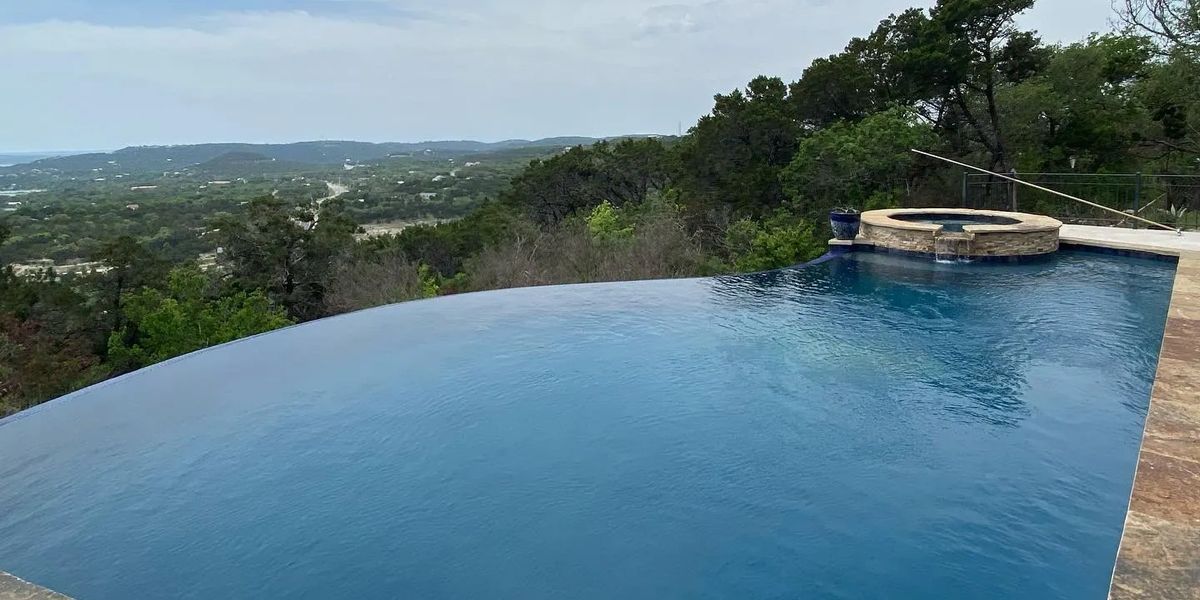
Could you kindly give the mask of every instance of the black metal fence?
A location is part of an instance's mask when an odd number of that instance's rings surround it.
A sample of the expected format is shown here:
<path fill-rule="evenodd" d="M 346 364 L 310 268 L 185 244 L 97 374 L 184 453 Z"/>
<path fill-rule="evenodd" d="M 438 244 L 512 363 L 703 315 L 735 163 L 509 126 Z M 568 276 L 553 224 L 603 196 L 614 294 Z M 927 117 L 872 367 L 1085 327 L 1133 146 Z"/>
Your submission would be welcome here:
<path fill-rule="evenodd" d="M 1105 174 L 1055 173 L 1008 173 L 1018 179 L 1086 200 L 1122 212 L 1124 216 L 990 175 L 964 172 L 962 180 L 962 207 L 967 208 L 1020 211 L 1052 216 L 1067 223 L 1110 226 L 1143 227 L 1148 226 L 1128 217 L 1133 215 L 1164 224 L 1191 230 L 1200 229 L 1200 175 L 1150 175 L 1139 173 Z"/>

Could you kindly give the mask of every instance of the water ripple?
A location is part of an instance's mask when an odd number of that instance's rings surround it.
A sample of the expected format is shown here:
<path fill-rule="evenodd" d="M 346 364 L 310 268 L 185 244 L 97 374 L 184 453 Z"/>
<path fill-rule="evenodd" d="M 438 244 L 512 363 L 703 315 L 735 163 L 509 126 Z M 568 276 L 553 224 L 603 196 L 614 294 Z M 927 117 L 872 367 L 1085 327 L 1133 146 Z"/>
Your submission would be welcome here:
<path fill-rule="evenodd" d="M 880 255 L 851 255 L 808 268 L 714 279 L 555 287 L 458 296 L 355 313 L 226 346 L 72 395 L 0 425 L 0 567 L 80 597 L 638 598 L 1101 597 L 1114 558 L 1163 325 L 1172 270 L 1160 263 L 1065 252 L 1034 265 L 941 265 Z"/>

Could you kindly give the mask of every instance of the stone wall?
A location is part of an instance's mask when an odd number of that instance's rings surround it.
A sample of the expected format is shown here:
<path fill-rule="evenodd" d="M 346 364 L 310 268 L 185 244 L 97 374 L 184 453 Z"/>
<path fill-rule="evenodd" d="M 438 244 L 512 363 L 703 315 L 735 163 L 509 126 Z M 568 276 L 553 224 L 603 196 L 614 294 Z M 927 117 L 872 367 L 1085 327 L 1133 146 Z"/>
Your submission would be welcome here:
<path fill-rule="evenodd" d="M 935 239 L 933 231 L 925 231 L 914 229 L 902 229 L 877 226 L 864 222 L 861 227 L 860 236 L 873 243 L 877 246 L 913 252 L 933 254 L 935 250 Z"/>
<path fill-rule="evenodd" d="M 1057 231 L 1032 231 L 1028 232 L 980 233 L 975 234 L 970 246 L 970 256 L 1022 256 L 1044 254 L 1055 252 L 1059 249 L 1059 237 Z"/>
<path fill-rule="evenodd" d="M 1024 256 L 1044 254 L 1057 251 L 1059 247 L 1058 231 L 1033 230 L 979 233 L 972 234 L 970 244 L 963 249 L 970 249 L 963 254 L 970 256 Z M 902 229 L 863 223 L 861 237 L 881 247 L 919 253 L 932 254 L 936 252 L 934 231 L 911 229 Z M 965 234 L 958 233 L 947 236 L 958 238 Z"/>

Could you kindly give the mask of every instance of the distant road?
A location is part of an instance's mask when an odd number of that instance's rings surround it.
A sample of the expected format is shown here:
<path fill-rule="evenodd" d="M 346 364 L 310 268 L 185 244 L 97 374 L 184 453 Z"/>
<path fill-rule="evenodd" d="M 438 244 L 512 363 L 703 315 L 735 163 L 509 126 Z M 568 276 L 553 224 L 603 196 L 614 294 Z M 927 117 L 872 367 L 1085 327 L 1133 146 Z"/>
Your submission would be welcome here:
<path fill-rule="evenodd" d="M 321 204 L 328 200 L 334 199 L 344 194 L 349 192 L 350 188 L 347 186 L 326 181 L 326 184 L 329 190 L 330 195 L 327 196 L 318 200 L 318 204 Z"/>
<path fill-rule="evenodd" d="M 326 201 L 334 199 L 348 192 L 350 188 L 344 185 L 326 181 L 329 192 L 328 196 L 321 198 L 316 201 L 318 208 L 326 202 Z M 320 216 L 320 212 L 318 209 L 313 216 L 312 226 L 316 226 Z"/>

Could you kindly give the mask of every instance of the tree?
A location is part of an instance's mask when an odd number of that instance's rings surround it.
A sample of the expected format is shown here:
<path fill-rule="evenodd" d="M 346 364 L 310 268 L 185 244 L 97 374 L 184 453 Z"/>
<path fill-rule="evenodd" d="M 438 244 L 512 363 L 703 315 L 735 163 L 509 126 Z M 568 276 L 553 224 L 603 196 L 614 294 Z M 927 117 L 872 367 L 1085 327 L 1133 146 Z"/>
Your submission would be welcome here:
<path fill-rule="evenodd" d="M 331 200 L 322 205 L 291 209 L 274 197 L 266 196 L 251 200 L 244 216 L 225 215 L 214 220 L 213 225 L 220 244 L 219 262 L 228 269 L 230 282 L 235 288 L 245 291 L 264 290 L 269 298 L 285 308 L 291 318 L 302 321 L 325 315 L 324 299 L 336 260 L 352 247 L 357 226 L 343 214 L 340 203 Z"/>
<path fill-rule="evenodd" d="M 961 140 L 979 143 L 988 155 L 990 170 L 1007 170 L 1012 166 L 997 95 L 1004 85 L 1018 83 L 1037 74 L 1049 54 L 1032 32 L 1020 31 L 1015 24 L 1015 17 L 1032 6 L 1035 0 L 939 0 L 929 14 L 929 19 L 918 44 L 901 59 L 910 77 L 927 80 L 942 96 L 931 100 L 943 107 L 938 118 L 939 128 L 962 131 L 967 136 Z"/>
<path fill-rule="evenodd" d="M 727 229 L 725 242 L 735 269 L 744 272 L 754 272 L 775 269 L 799 264 L 820 256 L 825 247 L 825 242 L 810 223 L 786 207 L 781 207 L 768 217 L 760 221 L 745 218 L 734 223 Z"/>
<path fill-rule="evenodd" d="M 338 313 L 354 311 L 416 299 L 437 296 L 438 286 L 435 273 L 428 266 L 410 261 L 400 249 L 393 247 L 365 256 L 355 257 L 342 261 L 335 272 L 332 286 L 328 294 L 327 301 L 331 311 Z"/>
<path fill-rule="evenodd" d="M 1190 162 L 1200 154 L 1200 61 L 1182 53 L 1174 53 L 1162 61 L 1152 65 L 1147 76 L 1137 89 L 1138 100 L 1146 107 L 1156 127 L 1147 137 L 1146 142 L 1157 150 L 1157 157 L 1164 161 L 1163 169 L 1170 169 L 1168 163 L 1173 156 L 1178 155 Z"/>
<path fill-rule="evenodd" d="M 1123 23 L 1131 30 L 1153 36 L 1160 44 L 1164 55 L 1182 52 L 1190 55 L 1194 58 L 1200 50 L 1200 3 L 1195 0 L 1114 0 L 1114 7 Z"/>
<path fill-rule="evenodd" d="M 936 142 L 936 136 L 930 126 L 919 119 L 911 109 L 896 108 L 872 115 L 855 124 L 841 122 L 818 132 L 802 141 L 795 157 L 781 176 L 785 189 L 804 215 L 811 219 L 819 218 L 832 207 L 841 206 L 864 208 L 870 198 L 879 194 L 902 196 L 911 186 L 916 166 L 915 156 L 909 149 L 929 147 Z"/>
<path fill-rule="evenodd" d="M 1150 44 L 1146 37 L 1106 35 L 1091 37 L 1086 41 L 1055 49 L 1043 70 L 1037 75 L 1001 91 L 999 99 L 1014 161 L 1020 169 L 1030 171 L 1115 170 L 1135 170 L 1138 160 L 1133 151 L 1152 134 L 1151 117 L 1136 92 L 1149 74 Z"/>
<path fill-rule="evenodd" d="M 18 277 L 9 266 L 0 270 L 0 416 L 69 392 L 104 378 L 108 373 L 98 353 L 99 339 L 103 334 L 97 324 L 100 318 L 87 298 L 58 279 L 51 269 L 30 277 Z"/>
<path fill-rule="evenodd" d="M 892 15 L 882 21 L 868 37 L 852 39 L 843 52 L 816 60 L 804 71 L 800 79 L 790 86 L 790 97 L 801 123 L 811 129 L 819 129 L 843 120 L 855 122 L 898 103 L 920 109 L 930 108 L 929 99 L 936 95 L 928 78 L 921 78 L 907 71 L 905 59 L 919 44 L 923 32 L 928 26 L 928 19 L 922 9 L 910 9 L 898 15 Z M 932 122 L 937 121 L 936 113 L 924 115 Z"/>
<path fill-rule="evenodd" d="M 210 293 L 213 283 L 206 274 L 192 264 L 171 270 L 166 291 L 145 288 L 128 296 L 125 307 L 129 332 L 115 332 L 110 336 L 108 352 L 111 361 L 122 371 L 139 368 L 196 350 L 279 328 L 292 323 L 283 310 L 277 307 L 260 291 L 240 291 L 218 296 Z"/>
<path fill-rule="evenodd" d="M 100 366 L 100 358 L 92 352 L 88 338 L 77 332 L 60 332 L 38 320 L 20 319 L 11 314 L 0 313 L 0 417 L 72 391 L 103 378 L 106 374 Z"/>
<path fill-rule="evenodd" d="M 800 126 L 786 86 L 781 79 L 761 76 L 752 80 L 745 90 L 737 90 L 725 95 L 717 95 L 712 113 L 701 118 L 680 147 L 680 159 L 683 172 L 683 188 L 691 204 L 701 210 L 727 209 L 739 214 L 760 214 L 782 204 L 785 196 L 779 181 L 779 172 L 791 160 L 800 137 Z"/>
<path fill-rule="evenodd" d="M 410 263 L 426 265 L 443 278 L 454 278 L 464 267 L 464 261 L 489 245 L 501 243 L 517 238 L 536 235 L 538 226 L 528 218 L 525 209 L 510 201 L 488 201 L 464 218 L 447 223 L 409 227 L 393 236 L 371 238 L 356 245 L 356 259 L 389 262 L 394 259 L 388 256 L 376 257 L 375 254 L 388 254 L 397 249 Z"/>
<path fill-rule="evenodd" d="M 655 139 L 621 140 L 616 143 L 600 142 L 589 147 L 578 146 L 549 159 L 533 161 L 525 171 L 513 180 L 511 189 L 504 195 L 503 201 L 518 207 L 537 223 L 545 225 L 556 224 L 579 211 L 588 211 L 606 200 L 616 206 L 644 202 L 651 194 L 665 189 L 670 181 L 668 153 L 662 143 Z"/>
<path fill-rule="evenodd" d="M 97 283 L 101 304 L 108 313 L 111 331 L 121 330 L 123 323 L 123 309 L 122 302 L 125 294 L 130 290 L 160 285 L 167 270 L 167 263 L 130 236 L 120 236 L 102 245 L 98 252 L 93 256 L 93 260 L 101 262 L 107 270 L 98 275 Z"/>
<path fill-rule="evenodd" d="M 1004 89 L 1033 77 L 1042 70 L 1050 54 L 1033 32 L 1018 30 L 1014 18 L 1032 6 L 1035 0 L 940 0 L 928 12 L 915 8 L 885 19 L 869 36 L 852 40 L 843 52 L 814 62 L 790 89 L 798 120 L 808 129 L 820 129 L 842 121 L 857 121 L 895 105 L 906 106 L 931 124 L 956 152 L 962 156 L 981 149 L 993 169 L 1007 169 L 1012 163 L 1000 96 Z"/>
<path fill-rule="evenodd" d="M 623 240 L 632 237 L 634 230 L 632 225 L 628 223 L 613 205 L 606 201 L 594 208 L 586 220 L 587 228 L 594 240 L 599 242 Z"/>
<path fill-rule="evenodd" d="M 879 102 L 886 100 L 880 97 L 874 87 L 875 77 L 862 60 L 862 56 L 849 50 L 845 52 L 814 60 L 804 72 L 799 80 L 790 86 L 790 95 L 800 122 L 808 129 L 819 129 L 844 120 L 860 120 L 878 108 Z"/>

